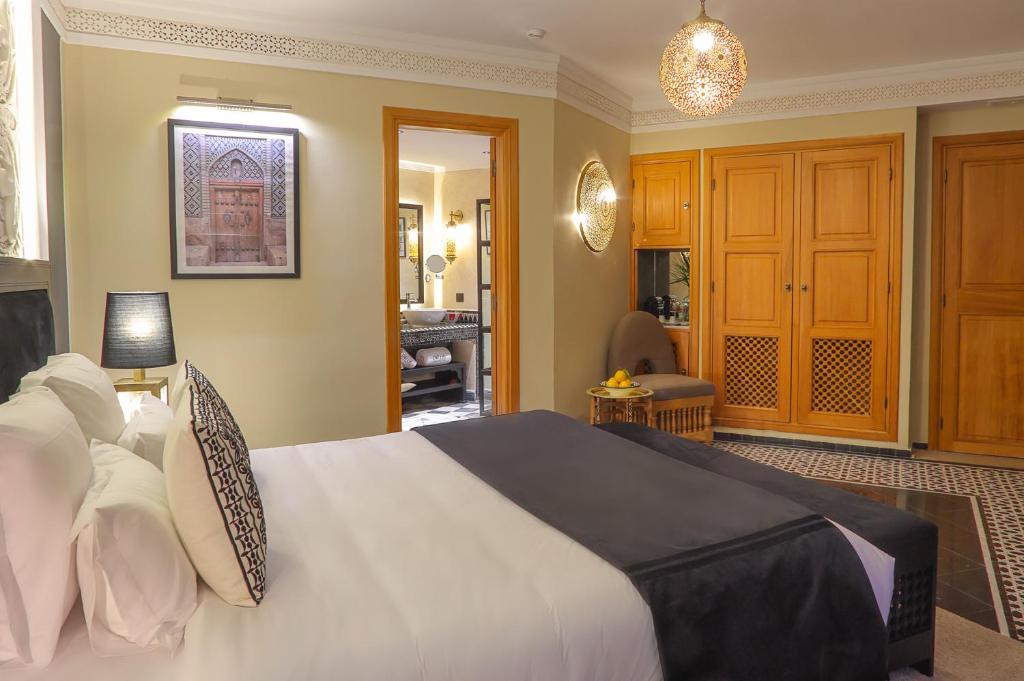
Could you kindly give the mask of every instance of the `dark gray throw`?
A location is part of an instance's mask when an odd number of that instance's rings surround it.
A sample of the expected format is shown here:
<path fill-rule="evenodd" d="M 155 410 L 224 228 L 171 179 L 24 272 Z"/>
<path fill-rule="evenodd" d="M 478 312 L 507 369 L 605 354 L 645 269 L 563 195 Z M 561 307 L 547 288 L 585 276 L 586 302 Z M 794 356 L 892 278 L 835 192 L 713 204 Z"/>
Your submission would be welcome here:
<path fill-rule="evenodd" d="M 886 632 L 861 563 L 846 539 L 824 517 L 789 499 L 678 460 L 558 414 L 540 411 L 419 428 L 418 432 L 505 497 L 615 566 L 630 578 L 651 609 L 666 681 L 880 681 L 886 678 Z"/>

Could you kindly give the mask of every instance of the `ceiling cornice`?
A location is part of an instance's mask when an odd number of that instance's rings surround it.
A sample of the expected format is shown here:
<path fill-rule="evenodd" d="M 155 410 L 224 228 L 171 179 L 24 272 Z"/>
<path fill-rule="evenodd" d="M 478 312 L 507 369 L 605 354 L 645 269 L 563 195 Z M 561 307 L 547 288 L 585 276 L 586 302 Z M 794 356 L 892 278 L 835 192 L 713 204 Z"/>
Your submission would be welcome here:
<path fill-rule="evenodd" d="M 711 126 L 744 122 L 915 106 L 926 106 L 1024 96 L 1024 52 L 988 57 L 947 61 L 913 66 L 859 72 L 749 86 L 736 104 L 727 111 L 709 119 L 698 119 L 682 114 L 662 100 L 635 102 L 631 128 L 636 132 Z"/>
<path fill-rule="evenodd" d="M 663 98 L 636 100 L 578 64 L 556 54 L 410 36 L 367 32 L 338 39 L 296 36 L 263 29 L 265 25 L 221 16 L 197 21 L 64 6 L 60 0 L 40 0 L 52 6 L 49 13 L 68 42 L 107 47 L 300 68 L 554 98 L 571 105 L 626 132 L 644 132 L 846 112 L 975 101 L 1024 95 L 1024 53 L 944 62 L 748 86 L 742 97 L 730 110 L 711 119 L 692 119 L 671 108 Z M 108 0 L 107 7 L 125 6 Z"/>

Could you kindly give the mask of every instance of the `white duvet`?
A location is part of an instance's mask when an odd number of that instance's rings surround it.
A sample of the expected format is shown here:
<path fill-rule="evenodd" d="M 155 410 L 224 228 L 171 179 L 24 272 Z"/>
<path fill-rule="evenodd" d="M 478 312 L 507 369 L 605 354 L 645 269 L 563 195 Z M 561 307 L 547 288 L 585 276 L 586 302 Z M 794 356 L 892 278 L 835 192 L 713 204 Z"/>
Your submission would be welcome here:
<path fill-rule="evenodd" d="M 269 547 L 267 596 L 256 609 L 229 606 L 204 587 L 199 608 L 187 627 L 183 646 L 174 657 L 161 653 L 122 658 L 98 658 L 90 652 L 80 613 L 73 613 L 67 624 L 53 665 L 39 671 L 3 671 L 4 681 L 41 678 L 65 681 L 303 680 L 372 681 L 464 680 L 469 681 L 653 681 L 662 677 L 649 609 L 626 577 L 594 554 L 539 521 L 485 485 L 415 432 L 364 439 L 253 451 L 252 461 L 266 511 Z"/>

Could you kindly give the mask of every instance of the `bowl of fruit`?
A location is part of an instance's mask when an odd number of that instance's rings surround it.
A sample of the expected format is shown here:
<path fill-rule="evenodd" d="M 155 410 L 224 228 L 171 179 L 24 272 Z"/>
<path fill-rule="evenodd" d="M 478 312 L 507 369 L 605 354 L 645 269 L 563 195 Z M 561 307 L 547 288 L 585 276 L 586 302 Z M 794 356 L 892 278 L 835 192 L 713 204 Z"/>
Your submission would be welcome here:
<path fill-rule="evenodd" d="M 635 381 L 627 370 L 621 369 L 605 381 L 601 382 L 601 386 L 606 389 L 611 397 L 626 397 L 641 384 Z"/>

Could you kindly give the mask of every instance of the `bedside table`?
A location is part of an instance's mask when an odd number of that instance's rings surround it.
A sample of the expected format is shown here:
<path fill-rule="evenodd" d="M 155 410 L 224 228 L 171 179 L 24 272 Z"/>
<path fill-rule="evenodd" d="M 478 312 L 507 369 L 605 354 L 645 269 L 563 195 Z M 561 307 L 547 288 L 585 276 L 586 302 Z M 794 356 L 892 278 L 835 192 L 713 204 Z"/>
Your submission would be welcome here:
<path fill-rule="evenodd" d="M 613 397 L 605 387 L 589 388 L 586 392 L 590 399 L 590 423 L 594 425 L 615 422 L 629 422 L 654 427 L 653 390 L 641 387 L 635 388 L 625 395 Z"/>

